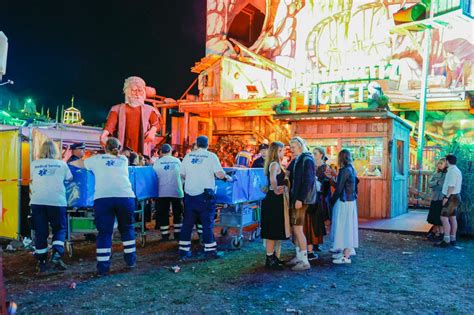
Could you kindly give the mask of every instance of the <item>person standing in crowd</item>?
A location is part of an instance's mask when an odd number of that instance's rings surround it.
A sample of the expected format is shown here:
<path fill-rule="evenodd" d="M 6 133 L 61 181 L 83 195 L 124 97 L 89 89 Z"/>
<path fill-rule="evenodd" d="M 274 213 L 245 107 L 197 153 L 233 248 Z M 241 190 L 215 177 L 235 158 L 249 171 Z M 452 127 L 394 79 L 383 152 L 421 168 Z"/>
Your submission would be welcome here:
<path fill-rule="evenodd" d="M 145 158 L 142 156 L 144 155 L 138 154 L 138 166 L 145 166 Z"/>
<path fill-rule="evenodd" d="M 128 268 L 133 268 L 136 264 L 136 245 L 134 227 L 135 194 L 132 190 L 131 184 L 129 179 L 128 164 L 128 159 L 124 156 L 119 154 L 121 144 L 118 139 L 111 137 L 106 140 L 105 149 L 106 153 L 94 156 L 76 165 L 84 167 L 92 172 L 95 177 L 94 202 L 95 218 L 95 222 L 98 232 L 96 245 L 97 271 L 99 276 L 108 274 L 111 264 L 110 260 L 111 256 L 112 238 L 115 219 L 117 220 L 124 250 L 124 259 Z"/>
<path fill-rule="evenodd" d="M 185 193 L 184 201 L 185 209 L 179 244 L 179 252 L 180 258 L 184 260 L 192 257 L 191 248 L 191 237 L 192 229 L 198 217 L 200 218 L 203 228 L 203 233 L 204 251 L 207 258 L 218 258 L 217 245 L 213 232 L 215 212 L 216 212 L 214 191 L 215 187 L 215 178 L 230 180 L 231 179 L 224 171 L 216 154 L 208 151 L 208 138 L 205 136 L 199 136 L 196 141 L 198 149 L 186 155 L 182 163 L 181 170 L 181 174 L 185 181 L 184 189 Z"/>
<path fill-rule="evenodd" d="M 265 160 L 266 159 L 269 147 L 268 144 L 264 144 L 262 143 L 259 147 L 259 151 L 260 157 L 259 157 L 253 161 L 252 166 L 252 168 L 264 168 Z M 284 154 L 284 153 L 285 152 L 281 153 Z"/>
<path fill-rule="evenodd" d="M 289 211 L 289 205 L 288 184 L 285 171 L 281 164 L 284 153 L 284 144 L 280 142 L 272 142 L 269 148 L 268 156 L 264 166 L 265 174 L 268 179 L 268 191 L 262 202 L 261 209 L 261 238 L 265 239 L 266 255 L 265 267 L 269 269 L 275 269 L 279 270 L 283 269 L 284 265 L 275 254 L 275 245 L 277 240 L 287 240 L 290 236 Z"/>
<path fill-rule="evenodd" d="M 38 261 L 37 270 L 41 273 L 47 271 L 47 267 L 49 224 L 53 232 L 51 263 L 58 269 L 65 270 L 66 266 L 61 258 L 64 253 L 64 244 L 66 233 L 66 210 L 67 202 L 64 181 L 72 179 L 72 175 L 66 163 L 60 159 L 58 151 L 53 141 L 47 140 L 41 145 L 39 159 L 31 162 L 30 169 L 30 175 L 32 180 L 31 187 L 31 196 L 30 203 L 32 214 L 32 221 L 35 232 L 35 256 Z"/>
<path fill-rule="evenodd" d="M 151 164 L 152 164 L 157 160 L 159 159 L 159 150 L 155 148 L 156 149 L 152 149 L 150 155 L 151 153 Z"/>
<path fill-rule="evenodd" d="M 352 164 L 351 153 L 346 149 L 342 149 L 338 155 L 338 159 L 339 171 L 336 182 L 336 188 L 330 202 L 333 207 L 333 220 L 332 224 L 333 240 L 333 248 L 338 249 L 343 249 L 342 253 L 333 255 L 333 263 L 338 264 L 351 264 L 351 255 L 353 249 L 358 248 L 359 241 L 358 230 L 357 195 L 357 182 L 356 172 Z"/>
<path fill-rule="evenodd" d="M 295 137 L 290 140 L 290 148 L 293 158 L 288 168 L 290 175 L 290 216 L 291 214 L 290 222 L 292 226 L 292 230 L 296 249 L 296 256 L 288 264 L 293 265 L 292 270 L 297 271 L 306 270 L 310 268 L 307 252 L 307 241 L 303 229 L 305 222 L 305 217 L 308 206 L 307 202 L 307 198 L 314 186 L 315 176 L 315 165 L 314 160 L 303 139 L 299 137 Z"/>
<path fill-rule="evenodd" d="M 183 187 L 180 172 L 181 166 L 181 162 L 178 158 L 171 156 L 171 147 L 169 144 L 165 144 L 160 148 L 163 155 L 163 157 L 154 162 L 153 167 L 159 179 L 157 206 L 156 227 L 159 227 L 162 236 L 162 240 L 166 241 L 170 239 L 170 228 L 174 229 L 173 239 L 179 239 L 181 230 L 183 208 L 182 199 L 184 196 Z M 173 226 L 170 225 L 170 204 L 173 212 Z"/>
<path fill-rule="evenodd" d="M 143 155 L 144 162 L 144 166 L 152 166 L 153 164 L 153 162 L 152 162 L 150 157 L 147 155 Z"/>
<path fill-rule="evenodd" d="M 131 153 L 134 151 L 130 148 L 126 146 L 122 148 L 121 154 L 123 155 L 128 159 L 130 160 Z"/>
<path fill-rule="evenodd" d="M 318 245 L 323 244 L 324 237 L 326 234 L 325 222 L 329 221 L 329 199 L 331 194 L 330 183 L 329 179 L 326 175 L 326 170 L 328 167 L 325 163 L 327 159 L 324 149 L 319 147 L 313 148 L 313 156 L 315 160 L 316 172 L 316 179 L 318 182 L 317 188 L 318 188 L 316 204 L 308 206 L 305 219 L 304 231 L 308 244 L 308 257 L 309 261 L 318 259 L 318 255 L 312 250 L 321 251 Z"/>
<path fill-rule="evenodd" d="M 129 166 L 139 166 L 139 157 L 137 153 L 133 152 L 132 153 L 131 151 L 130 156 L 128 160 Z"/>
<path fill-rule="evenodd" d="M 195 228 L 199 238 L 200 240 L 202 237 L 202 225 L 199 217 L 196 218 L 196 223 L 194 227 Z M 186 155 L 190 153 L 191 152 L 198 150 L 198 148 L 196 142 L 195 142 L 191 144 L 191 145 L 186 151 Z"/>
<path fill-rule="evenodd" d="M 70 157 L 67 161 L 68 164 L 75 161 L 83 158 L 85 154 L 85 144 L 83 143 L 73 143 L 70 147 L 72 155 Z"/>
<path fill-rule="evenodd" d="M 432 224 L 432 227 L 427 237 L 430 240 L 434 240 L 441 241 L 440 237 L 443 232 L 442 227 L 441 217 L 441 213 L 443 197 L 442 190 L 446 174 L 446 158 L 441 158 L 437 163 L 437 170 L 431 177 L 429 182 L 429 186 L 432 192 L 431 198 L 431 202 L 429 212 L 427 218 L 428 223 Z"/>
<path fill-rule="evenodd" d="M 447 172 L 442 189 L 443 199 L 442 203 L 443 207 L 441 211 L 441 220 L 443 227 L 444 235 L 443 239 L 440 243 L 436 243 L 435 246 L 445 248 L 449 246 L 456 246 L 456 241 L 457 225 L 456 212 L 461 203 L 461 198 L 462 174 L 458 167 L 456 166 L 457 160 L 456 156 L 452 154 L 448 154 L 446 157 L 447 167 Z"/>
<path fill-rule="evenodd" d="M 70 164 L 78 160 L 83 160 L 83 158 L 88 158 L 86 157 L 85 156 L 85 144 L 81 142 L 79 143 L 74 143 L 69 147 L 72 151 L 72 153 L 71 157 L 67 160 L 67 163 Z M 86 240 L 89 241 L 94 242 L 96 239 L 96 235 L 93 233 L 88 233 L 84 234 Z"/>
<path fill-rule="evenodd" d="M 193 151 L 197 150 L 197 146 L 196 143 L 194 143 L 190 145 L 186 150 L 185 155 L 186 155 Z"/>
<path fill-rule="evenodd" d="M 252 154 L 251 152 L 252 150 L 250 145 L 243 150 L 237 153 L 235 160 L 234 167 L 239 167 L 248 168 L 252 160 Z"/>

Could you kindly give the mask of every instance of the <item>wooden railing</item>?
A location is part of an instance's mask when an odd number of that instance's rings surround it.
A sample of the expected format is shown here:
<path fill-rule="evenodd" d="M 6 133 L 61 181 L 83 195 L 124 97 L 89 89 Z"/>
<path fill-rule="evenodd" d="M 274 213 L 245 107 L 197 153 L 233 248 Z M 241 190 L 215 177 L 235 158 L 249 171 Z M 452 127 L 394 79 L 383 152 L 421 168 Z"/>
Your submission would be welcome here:
<path fill-rule="evenodd" d="M 431 171 L 421 171 L 421 189 L 419 189 L 420 186 L 418 185 L 420 177 L 419 178 L 420 170 L 410 170 L 409 175 L 409 206 L 420 207 L 429 207 L 431 200 L 431 190 L 429 187 L 429 181 L 431 176 L 433 172 Z"/>

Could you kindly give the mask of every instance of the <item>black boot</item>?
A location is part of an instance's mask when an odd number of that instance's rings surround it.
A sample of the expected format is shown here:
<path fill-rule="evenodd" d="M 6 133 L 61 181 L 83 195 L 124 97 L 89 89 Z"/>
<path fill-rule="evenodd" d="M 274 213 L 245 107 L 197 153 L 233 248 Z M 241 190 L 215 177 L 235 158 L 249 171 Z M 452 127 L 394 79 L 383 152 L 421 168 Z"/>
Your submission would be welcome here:
<path fill-rule="evenodd" d="M 37 264 L 36 270 L 38 274 L 43 274 L 47 272 L 49 269 L 46 260 L 39 260 Z"/>
<path fill-rule="evenodd" d="M 280 265 L 278 258 L 273 254 L 271 255 L 266 255 L 266 260 L 265 267 L 266 269 L 275 270 L 281 270 L 285 267 L 281 264 Z"/>
<path fill-rule="evenodd" d="M 273 256 L 276 261 L 279 265 L 283 267 L 284 265 L 285 267 L 285 262 L 281 260 L 277 257 L 275 253 L 274 252 Z"/>
<path fill-rule="evenodd" d="M 51 262 L 55 267 L 56 269 L 61 270 L 65 270 L 67 269 L 67 265 L 63 262 L 59 253 L 55 252 L 54 252 L 51 258 Z"/>

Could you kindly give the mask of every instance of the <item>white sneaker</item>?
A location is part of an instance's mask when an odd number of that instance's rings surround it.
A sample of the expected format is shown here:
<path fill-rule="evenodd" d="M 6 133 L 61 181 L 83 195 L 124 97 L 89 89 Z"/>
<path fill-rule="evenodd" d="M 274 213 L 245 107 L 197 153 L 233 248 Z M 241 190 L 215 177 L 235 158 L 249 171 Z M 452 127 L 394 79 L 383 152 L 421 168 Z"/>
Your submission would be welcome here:
<path fill-rule="evenodd" d="M 335 253 L 337 254 L 333 254 L 332 257 L 334 259 L 339 259 L 343 257 L 343 254 L 341 253 Z"/>
<path fill-rule="evenodd" d="M 333 262 L 335 264 L 351 264 L 351 260 L 350 258 L 342 257 L 338 259 L 334 259 Z"/>
<path fill-rule="evenodd" d="M 302 271 L 310 269 L 310 264 L 302 261 L 301 261 L 295 265 L 290 269 L 293 271 Z"/>
<path fill-rule="evenodd" d="M 293 266 L 291 265 L 296 265 L 301 262 L 302 262 L 298 257 L 294 257 L 294 258 L 287 262 L 286 265 Z"/>

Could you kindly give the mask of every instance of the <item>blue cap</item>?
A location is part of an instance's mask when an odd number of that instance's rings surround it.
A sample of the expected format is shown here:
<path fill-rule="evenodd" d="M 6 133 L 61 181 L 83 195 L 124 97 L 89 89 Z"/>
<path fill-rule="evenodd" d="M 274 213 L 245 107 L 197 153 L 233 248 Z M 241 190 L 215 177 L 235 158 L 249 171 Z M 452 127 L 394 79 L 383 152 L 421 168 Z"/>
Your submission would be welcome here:
<path fill-rule="evenodd" d="M 197 137 L 196 142 L 197 146 L 201 148 L 207 148 L 208 146 L 208 138 L 205 136 L 202 135 Z"/>
<path fill-rule="evenodd" d="M 86 145 L 85 147 L 85 144 L 82 142 L 78 143 L 74 143 L 70 145 L 70 149 L 72 150 L 77 149 L 85 149 Z"/>
<path fill-rule="evenodd" d="M 170 145 L 168 144 L 163 144 L 161 147 L 161 152 L 165 154 L 171 152 L 171 148 L 172 149 Z"/>
<path fill-rule="evenodd" d="M 269 149 L 269 145 L 264 143 L 263 143 L 259 145 L 259 151 L 266 149 Z"/>

